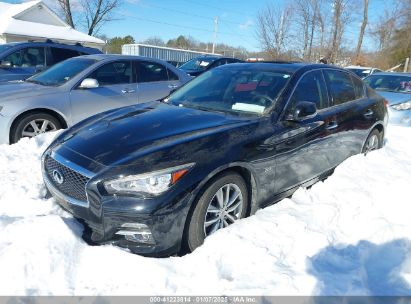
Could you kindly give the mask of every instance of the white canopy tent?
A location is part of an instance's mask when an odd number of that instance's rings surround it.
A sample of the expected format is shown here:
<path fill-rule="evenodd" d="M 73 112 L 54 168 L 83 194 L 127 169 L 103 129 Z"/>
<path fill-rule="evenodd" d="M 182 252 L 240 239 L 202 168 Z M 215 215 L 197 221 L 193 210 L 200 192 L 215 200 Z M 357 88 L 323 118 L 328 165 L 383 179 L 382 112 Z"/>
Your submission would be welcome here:
<path fill-rule="evenodd" d="M 69 26 L 60 18 L 46 5 L 41 0 L 35 1 L 24 2 L 20 4 L 12 4 L 0 2 L 0 44 L 3 43 L 29 41 L 44 41 L 48 39 L 58 42 L 71 44 L 80 43 L 86 46 L 95 47 L 101 49 L 105 43 L 103 40 L 93 37 L 75 30 Z"/>

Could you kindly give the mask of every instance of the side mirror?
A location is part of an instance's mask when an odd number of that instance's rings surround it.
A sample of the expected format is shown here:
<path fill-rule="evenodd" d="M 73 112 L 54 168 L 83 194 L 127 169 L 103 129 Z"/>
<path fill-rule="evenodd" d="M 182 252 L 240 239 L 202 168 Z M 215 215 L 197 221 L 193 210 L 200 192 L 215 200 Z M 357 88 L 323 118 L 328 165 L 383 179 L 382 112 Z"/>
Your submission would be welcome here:
<path fill-rule="evenodd" d="M 302 101 L 297 104 L 295 108 L 293 113 L 288 116 L 286 120 L 291 121 L 300 121 L 306 118 L 312 117 L 316 115 L 317 111 L 316 104 L 312 102 Z"/>
<path fill-rule="evenodd" d="M 11 62 L 9 61 L 1 61 L 0 63 L 0 67 L 3 68 L 11 68 L 12 66 Z"/>
<path fill-rule="evenodd" d="M 79 88 L 84 89 L 91 89 L 98 88 L 99 86 L 99 84 L 97 80 L 92 78 L 87 78 L 83 80 L 80 85 Z"/>
<path fill-rule="evenodd" d="M 45 70 L 45 66 L 43 65 L 37 65 L 35 69 L 36 73 L 37 73 L 41 72 Z"/>

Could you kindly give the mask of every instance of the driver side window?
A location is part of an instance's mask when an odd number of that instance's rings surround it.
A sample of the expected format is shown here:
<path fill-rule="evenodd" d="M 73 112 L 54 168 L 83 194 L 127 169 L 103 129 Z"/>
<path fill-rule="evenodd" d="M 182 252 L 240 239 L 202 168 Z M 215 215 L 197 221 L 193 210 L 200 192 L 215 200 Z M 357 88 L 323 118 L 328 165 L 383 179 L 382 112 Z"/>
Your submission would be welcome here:
<path fill-rule="evenodd" d="M 299 102 L 311 102 L 316 104 L 317 111 L 328 107 L 328 100 L 327 93 L 323 76 L 321 70 L 316 70 L 310 72 L 304 76 L 297 85 L 293 94 L 290 100 L 287 113 L 293 113 L 296 106 Z"/>

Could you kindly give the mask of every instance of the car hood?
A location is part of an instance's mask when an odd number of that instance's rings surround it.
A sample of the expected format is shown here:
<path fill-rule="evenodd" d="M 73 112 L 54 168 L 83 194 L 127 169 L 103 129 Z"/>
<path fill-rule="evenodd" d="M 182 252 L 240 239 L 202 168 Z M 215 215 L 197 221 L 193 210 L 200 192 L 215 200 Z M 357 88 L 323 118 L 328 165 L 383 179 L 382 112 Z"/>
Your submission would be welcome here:
<path fill-rule="evenodd" d="M 52 93 L 56 90 L 56 87 L 44 86 L 32 83 L 26 82 L 8 82 L 0 84 L 0 101 L 9 100 L 14 100 L 22 98 L 32 97 L 40 95 Z"/>
<path fill-rule="evenodd" d="M 199 137 L 208 135 L 249 123 L 255 119 L 240 117 L 214 112 L 207 112 L 191 108 L 179 107 L 157 102 L 122 108 L 94 121 L 90 120 L 83 122 L 62 134 L 57 141 L 63 142 L 62 147 L 70 150 L 104 166 L 112 166 L 125 165 L 137 158 L 163 149 L 174 145 L 183 143 Z"/>
<path fill-rule="evenodd" d="M 388 101 L 389 105 L 393 105 L 409 101 L 411 100 L 411 94 L 409 93 L 388 92 L 382 91 L 377 91 L 377 93 L 383 97 Z"/>

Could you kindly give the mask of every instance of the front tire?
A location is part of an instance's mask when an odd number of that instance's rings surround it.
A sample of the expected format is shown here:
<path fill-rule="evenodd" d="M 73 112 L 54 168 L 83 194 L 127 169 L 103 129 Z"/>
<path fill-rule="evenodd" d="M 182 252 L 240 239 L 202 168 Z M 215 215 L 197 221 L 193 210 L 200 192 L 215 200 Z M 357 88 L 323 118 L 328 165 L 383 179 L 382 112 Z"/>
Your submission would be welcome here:
<path fill-rule="evenodd" d="M 26 137 L 31 138 L 41 134 L 49 132 L 58 130 L 62 128 L 60 121 L 52 115 L 45 113 L 30 113 L 18 119 L 13 125 L 10 136 L 10 141 L 12 144 L 18 142 L 21 138 Z"/>
<path fill-rule="evenodd" d="M 239 174 L 232 172 L 221 174 L 211 182 L 195 203 L 196 205 L 193 213 L 191 217 L 187 233 L 187 242 L 188 248 L 191 252 L 204 243 L 205 238 L 220 229 L 224 228 L 238 220 L 245 217 L 247 213 L 249 202 L 247 187 L 243 178 Z"/>

